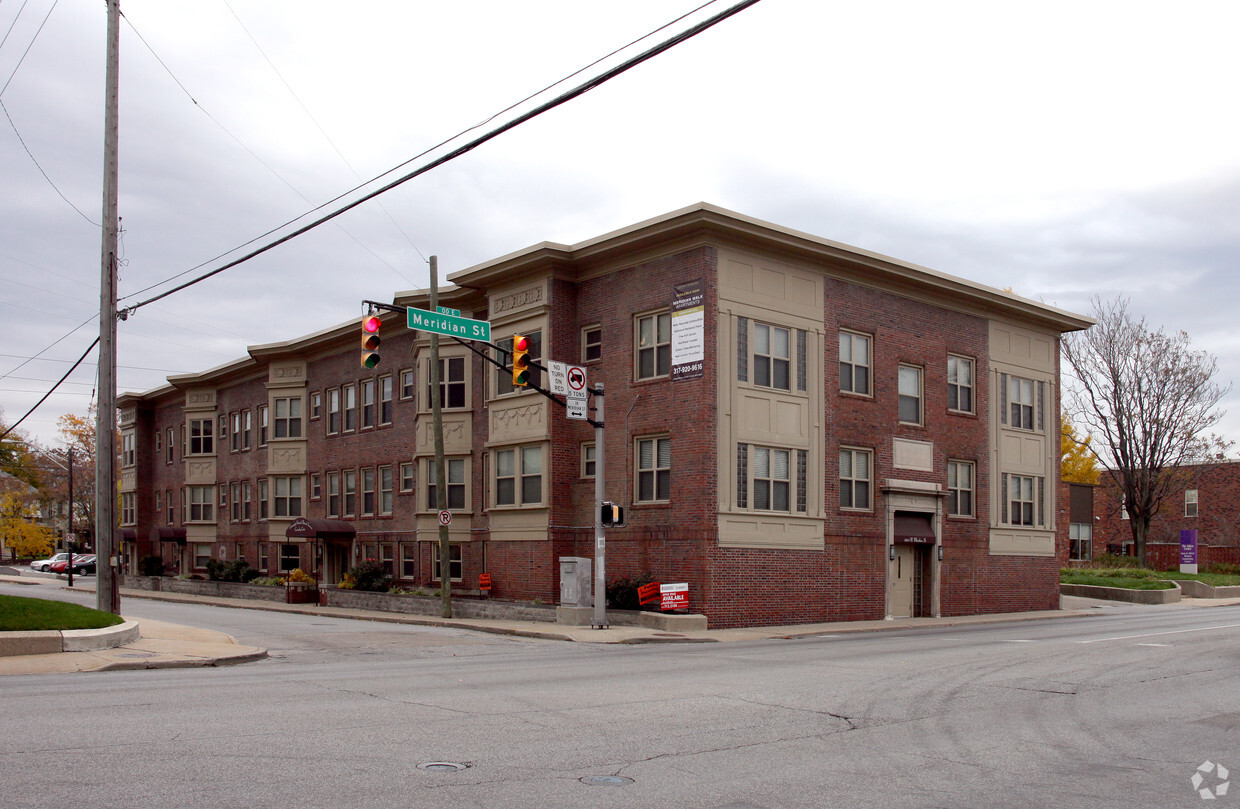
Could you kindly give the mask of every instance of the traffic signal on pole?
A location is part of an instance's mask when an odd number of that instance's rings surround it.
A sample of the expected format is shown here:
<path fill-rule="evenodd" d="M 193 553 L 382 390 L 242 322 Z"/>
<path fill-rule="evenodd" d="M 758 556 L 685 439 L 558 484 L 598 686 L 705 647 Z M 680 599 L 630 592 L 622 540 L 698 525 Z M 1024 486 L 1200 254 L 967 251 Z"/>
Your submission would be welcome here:
<path fill-rule="evenodd" d="M 606 528 L 616 527 L 620 527 L 624 525 L 624 508 L 621 506 L 608 501 L 601 504 L 601 525 Z"/>
<path fill-rule="evenodd" d="M 377 350 L 382 342 L 378 333 L 381 324 L 379 316 L 371 314 L 363 317 L 362 322 L 361 351 L 361 366 L 368 369 L 376 368 L 380 361 L 380 356 Z"/>
<path fill-rule="evenodd" d="M 512 335 L 512 377 L 514 387 L 526 387 L 529 382 L 531 373 L 529 365 L 530 361 L 528 355 L 530 344 L 529 337 L 522 335 Z"/>

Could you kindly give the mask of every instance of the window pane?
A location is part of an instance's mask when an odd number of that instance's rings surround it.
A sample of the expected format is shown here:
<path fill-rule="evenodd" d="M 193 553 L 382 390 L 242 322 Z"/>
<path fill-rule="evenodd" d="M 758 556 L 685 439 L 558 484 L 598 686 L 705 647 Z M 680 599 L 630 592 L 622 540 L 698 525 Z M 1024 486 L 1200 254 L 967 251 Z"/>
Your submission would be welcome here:
<path fill-rule="evenodd" d="M 513 450 L 505 450 L 496 453 L 496 470 L 497 476 L 504 477 L 512 477 L 515 473 L 515 454 Z"/>
<path fill-rule="evenodd" d="M 670 468 L 671 464 L 670 445 L 670 439 L 658 439 L 658 464 L 660 468 Z"/>

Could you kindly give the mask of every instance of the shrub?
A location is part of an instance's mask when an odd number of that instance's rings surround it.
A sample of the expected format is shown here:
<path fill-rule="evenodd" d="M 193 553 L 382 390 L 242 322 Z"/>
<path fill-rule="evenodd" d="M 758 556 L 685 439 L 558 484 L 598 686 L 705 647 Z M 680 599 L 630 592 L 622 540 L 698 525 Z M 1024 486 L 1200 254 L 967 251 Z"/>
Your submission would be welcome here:
<path fill-rule="evenodd" d="M 392 585 L 392 578 L 375 560 L 365 560 L 347 572 L 346 578 L 351 577 L 353 582 L 353 589 L 372 592 L 387 592 Z"/>
<path fill-rule="evenodd" d="M 1134 556 L 1107 554 L 1099 554 L 1086 566 L 1107 569 L 1122 568 L 1135 568 L 1141 566 L 1138 557 Z"/>
<path fill-rule="evenodd" d="M 1210 574 L 1231 575 L 1240 575 L 1240 564 L 1225 562 L 1218 562 L 1207 565 L 1202 572 Z"/>
<path fill-rule="evenodd" d="M 614 609 L 627 610 L 640 610 L 641 606 L 638 599 L 638 588 L 653 581 L 648 577 L 642 578 L 627 578 L 617 579 L 607 586 L 606 591 L 607 606 Z"/>
<path fill-rule="evenodd" d="M 313 577 L 306 573 L 301 568 L 296 568 L 290 572 L 287 578 L 288 582 L 313 584 L 317 582 Z"/>
<path fill-rule="evenodd" d="M 139 561 L 139 569 L 141 574 L 145 576 L 162 576 L 164 572 L 165 566 L 162 557 L 153 555 L 143 556 Z"/>
<path fill-rule="evenodd" d="M 206 563 L 206 568 L 209 579 L 213 581 L 234 582 L 250 581 L 261 573 L 249 567 L 248 563 L 244 558 L 229 562 L 212 559 Z M 249 572 L 253 571 L 251 576 Z"/>

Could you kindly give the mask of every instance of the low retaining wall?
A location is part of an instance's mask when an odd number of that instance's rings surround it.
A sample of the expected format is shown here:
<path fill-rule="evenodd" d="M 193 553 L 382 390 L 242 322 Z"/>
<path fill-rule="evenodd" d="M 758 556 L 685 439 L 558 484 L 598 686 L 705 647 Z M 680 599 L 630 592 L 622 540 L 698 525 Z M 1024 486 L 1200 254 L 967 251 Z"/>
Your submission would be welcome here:
<path fill-rule="evenodd" d="M 442 612 L 442 600 L 438 597 L 418 596 L 403 594 L 392 594 L 330 588 L 321 591 L 326 597 L 326 606 L 432 616 L 440 616 Z M 453 618 L 488 618 L 493 619 L 552 622 L 556 620 L 555 607 L 512 602 L 452 598 Z"/>
<path fill-rule="evenodd" d="M 131 621 L 99 629 L 0 632 L 0 656 L 7 656 L 92 651 L 118 647 L 138 640 L 140 632 L 138 623 Z"/>
<path fill-rule="evenodd" d="M 1197 580 L 1173 580 L 1181 588 L 1185 597 L 1214 599 L 1229 598 L 1240 598 L 1240 587 L 1232 586 L 1214 587 Z"/>
<path fill-rule="evenodd" d="M 288 599 L 286 588 L 205 580 L 183 579 L 168 577 L 149 577 L 126 574 L 121 577 L 121 585 L 140 590 L 198 595 L 212 597 L 233 598 L 268 601 L 283 603 Z"/>
<path fill-rule="evenodd" d="M 1161 604 L 1174 603 L 1181 600 L 1181 589 L 1177 586 L 1170 589 L 1154 590 L 1138 590 L 1091 585 L 1061 584 L 1060 589 L 1062 595 L 1112 600 L 1141 604 Z"/>

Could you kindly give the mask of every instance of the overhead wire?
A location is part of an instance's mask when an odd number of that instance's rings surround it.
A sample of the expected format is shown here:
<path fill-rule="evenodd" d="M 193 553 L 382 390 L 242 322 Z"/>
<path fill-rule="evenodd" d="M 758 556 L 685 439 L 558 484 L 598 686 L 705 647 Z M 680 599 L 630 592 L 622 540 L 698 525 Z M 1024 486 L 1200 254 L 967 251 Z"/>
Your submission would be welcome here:
<path fill-rule="evenodd" d="M 690 27 L 559 95 L 496 127 L 445 154 L 318 218 L 266 244 L 193 279 L 140 302 L 124 308 L 126 315 L 157 301 L 195 285 L 265 253 L 353 209 L 366 202 L 475 149 L 484 143 L 580 96 L 744 10 L 761 0 L 742 0 L 732 6 Z M 263 236 L 270 235 L 281 228 L 274 228 Z M 246 243 L 243 248 L 256 241 L 260 236 Z M 335 202 L 346 196 L 347 192 L 331 202 Z M 398 167 L 407 166 L 410 160 Z M 328 203 L 314 210 L 321 210 Z M 379 176 L 387 176 L 391 171 Z"/>

